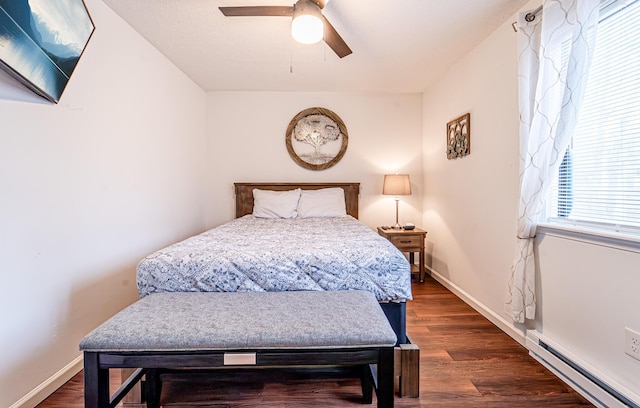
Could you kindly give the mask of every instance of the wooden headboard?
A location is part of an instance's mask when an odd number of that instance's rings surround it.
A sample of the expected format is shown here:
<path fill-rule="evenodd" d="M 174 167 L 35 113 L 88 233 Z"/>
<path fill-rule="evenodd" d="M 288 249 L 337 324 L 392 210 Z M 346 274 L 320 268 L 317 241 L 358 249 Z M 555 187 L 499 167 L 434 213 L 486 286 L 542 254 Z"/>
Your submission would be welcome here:
<path fill-rule="evenodd" d="M 235 189 L 235 216 L 238 218 L 253 212 L 253 190 L 256 189 L 282 191 L 290 190 L 298 188 L 310 190 L 315 190 L 324 188 L 341 187 L 345 191 L 346 213 L 358 219 L 358 204 L 360 183 L 341 183 L 337 182 L 325 183 L 320 182 L 316 183 L 262 183 L 234 183 Z"/>

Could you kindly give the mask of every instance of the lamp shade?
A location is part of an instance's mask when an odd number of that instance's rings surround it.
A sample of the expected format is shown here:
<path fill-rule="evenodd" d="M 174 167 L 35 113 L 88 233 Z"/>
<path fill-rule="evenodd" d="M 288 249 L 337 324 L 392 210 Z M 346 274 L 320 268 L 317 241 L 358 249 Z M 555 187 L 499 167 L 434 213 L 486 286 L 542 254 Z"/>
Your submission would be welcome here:
<path fill-rule="evenodd" d="M 319 6 L 314 2 L 310 0 L 300 0 L 294 5 L 293 20 L 292 18 L 291 32 L 294 39 L 298 42 L 304 44 L 313 44 L 322 40 L 324 35 L 323 31 L 324 27 L 323 17 Z"/>
<path fill-rule="evenodd" d="M 408 174 L 395 174 L 391 175 L 384 175 L 383 194 L 388 195 L 409 195 L 412 193 L 411 188 L 410 178 Z"/>

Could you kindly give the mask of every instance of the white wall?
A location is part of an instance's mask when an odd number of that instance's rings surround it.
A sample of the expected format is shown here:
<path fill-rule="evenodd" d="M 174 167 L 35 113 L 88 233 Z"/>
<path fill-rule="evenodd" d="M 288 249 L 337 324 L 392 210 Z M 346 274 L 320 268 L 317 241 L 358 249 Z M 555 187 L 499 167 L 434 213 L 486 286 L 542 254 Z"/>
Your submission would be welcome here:
<path fill-rule="evenodd" d="M 99 0 L 86 0 L 87 5 L 97 28 L 59 104 L 54 105 L 34 96 L 5 75 L 0 78 L 0 274 L 3 290 L 0 302 L 0 407 L 10 406 L 79 356 L 78 344 L 82 337 L 104 320 L 136 299 L 135 265 L 139 259 L 156 249 L 204 229 L 205 212 L 203 187 L 206 183 L 205 93 L 136 33 Z"/>
<path fill-rule="evenodd" d="M 247 181 L 291 182 L 310 181 L 352 181 L 361 183 L 360 220 L 371 227 L 395 223 L 395 203 L 393 197 L 381 195 L 383 175 L 387 173 L 410 173 L 414 195 L 402 197 L 400 205 L 400 222 L 421 222 L 422 178 L 421 139 L 422 125 L 421 95 L 417 94 L 298 93 L 292 92 L 209 92 L 207 104 L 209 151 L 209 166 L 207 226 L 212 227 L 230 220 L 234 217 L 233 183 Z M 292 118 L 303 109 L 317 106 L 327 108 L 338 114 L 347 127 L 349 138 L 348 148 L 341 161 L 329 169 L 314 171 L 299 167 L 288 154 L 285 143 L 285 132 Z"/>
<path fill-rule="evenodd" d="M 509 319 L 503 312 L 507 281 L 514 252 L 518 193 L 518 124 L 516 35 L 510 26 L 514 16 L 456 65 L 424 94 L 424 181 L 423 224 L 430 231 L 427 237 L 432 269 L 449 285 L 458 288 L 490 316 L 505 322 Z M 624 355 L 624 326 L 640 331 L 640 301 L 636 291 L 640 286 L 640 255 L 636 249 L 610 247 L 563 237 L 540 234 L 536 250 L 540 263 L 537 280 L 538 315 L 535 321 L 528 322 L 528 327 L 533 327 L 615 382 L 640 396 L 640 362 Z M 445 123 L 467 112 L 471 112 L 471 156 L 450 161 L 445 156 Z M 522 334 L 523 325 L 508 327 L 515 337 Z"/>
<path fill-rule="evenodd" d="M 431 256 L 430 265 L 436 272 L 452 282 L 495 313 L 501 314 L 510 264 L 514 254 L 518 184 L 518 149 L 517 64 L 515 56 L 516 37 L 508 21 L 474 50 L 460 61 L 442 78 L 424 94 L 424 181 L 423 224 L 429 231 L 427 239 Z M 471 154 L 463 158 L 448 160 L 446 156 L 446 123 L 468 112 L 470 113 L 471 131 Z"/>
<path fill-rule="evenodd" d="M 640 287 L 640 250 L 637 245 L 633 246 L 604 244 L 548 231 L 538 236 L 539 279 L 539 317 L 544 335 L 556 341 L 586 363 L 611 378 L 613 384 L 620 384 L 635 394 L 635 401 L 640 401 L 640 361 L 634 359 L 624 353 L 626 326 L 640 333 L 640 297 L 637 292 Z"/>

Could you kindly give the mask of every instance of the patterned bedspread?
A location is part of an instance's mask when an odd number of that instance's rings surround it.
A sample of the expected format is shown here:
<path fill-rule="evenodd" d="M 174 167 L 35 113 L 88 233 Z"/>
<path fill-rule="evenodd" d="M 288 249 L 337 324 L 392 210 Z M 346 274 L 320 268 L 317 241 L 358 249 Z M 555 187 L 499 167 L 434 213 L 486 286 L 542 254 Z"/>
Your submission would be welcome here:
<path fill-rule="evenodd" d="M 137 267 L 137 279 L 138 291 L 141 297 L 158 292 L 176 292 L 199 291 L 226 292 L 320 290 L 344 290 L 353 289 L 366 290 L 374 293 L 379 301 L 403 301 L 412 299 L 409 264 L 405 256 L 388 241 L 354 218 L 261 219 L 248 215 L 160 250 L 140 261 Z"/>

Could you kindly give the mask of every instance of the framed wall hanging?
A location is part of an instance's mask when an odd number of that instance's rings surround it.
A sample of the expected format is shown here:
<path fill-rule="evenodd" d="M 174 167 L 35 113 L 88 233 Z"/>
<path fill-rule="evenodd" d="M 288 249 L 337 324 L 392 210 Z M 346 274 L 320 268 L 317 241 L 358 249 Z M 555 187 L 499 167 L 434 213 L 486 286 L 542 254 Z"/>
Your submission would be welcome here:
<path fill-rule="evenodd" d="M 291 157 L 298 165 L 311 170 L 321 170 L 329 168 L 339 162 L 346 152 L 348 141 L 348 133 L 345 124 L 337 114 L 328 109 L 317 107 L 312 107 L 299 112 L 289 123 L 286 133 L 286 146 Z"/>
<path fill-rule="evenodd" d="M 450 159 L 460 158 L 470 154 L 470 112 L 447 123 L 447 158 Z"/>
<path fill-rule="evenodd" d="M 0 67 L 32 91 L 54 103 L 58 102 L 95 28 L 83 0 L 0 0 Z"/>

